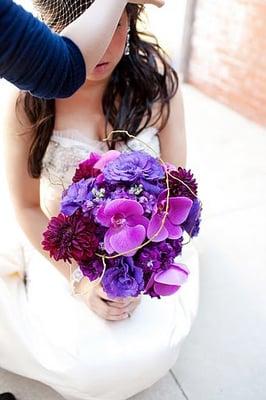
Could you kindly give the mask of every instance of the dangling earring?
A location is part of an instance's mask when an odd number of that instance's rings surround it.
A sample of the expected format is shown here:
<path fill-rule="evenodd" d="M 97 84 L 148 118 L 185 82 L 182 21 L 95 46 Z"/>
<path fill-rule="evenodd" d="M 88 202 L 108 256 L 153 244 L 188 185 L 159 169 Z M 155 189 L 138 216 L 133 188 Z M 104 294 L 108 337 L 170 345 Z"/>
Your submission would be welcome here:
<path fill-rule="evenodd" d="M 127 35 L 126 44 L 125 48 L 124 55 L 127 56 L 130 54 L 130 26 L 127 31 Z"/>

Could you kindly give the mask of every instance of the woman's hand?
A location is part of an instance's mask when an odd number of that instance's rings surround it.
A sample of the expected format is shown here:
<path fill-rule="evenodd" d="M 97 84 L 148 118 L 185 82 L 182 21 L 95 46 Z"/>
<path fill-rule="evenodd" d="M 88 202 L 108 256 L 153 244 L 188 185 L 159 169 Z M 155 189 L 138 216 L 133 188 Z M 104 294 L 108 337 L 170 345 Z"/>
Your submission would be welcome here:
<path fill-rule="evenodd" d="M 165 3 L 165 1 L 163 0 L 131 0 L 127 2 L 130 2 L 128 3 L 139 4 L 150 4 L 154 5 L 158 7 L 162 7 Z"/>
<path fill-rule="evenodd" d="M 128 313 L 132 314 L 141 301 L 141 296 L 135 297 L 120 298 L 110 299 L 104 291 L 101 284 L 96 285 L 93 287 L 91 283 L 85 278 L 82 284 L 82 293 L 88 291 L 88 293 L 83 295 L 83 299 L 90 309 L 96 313 L 99 316 L 104 319 L 112 321 L 116 321 L 125 319 L 129 318 Z"/>

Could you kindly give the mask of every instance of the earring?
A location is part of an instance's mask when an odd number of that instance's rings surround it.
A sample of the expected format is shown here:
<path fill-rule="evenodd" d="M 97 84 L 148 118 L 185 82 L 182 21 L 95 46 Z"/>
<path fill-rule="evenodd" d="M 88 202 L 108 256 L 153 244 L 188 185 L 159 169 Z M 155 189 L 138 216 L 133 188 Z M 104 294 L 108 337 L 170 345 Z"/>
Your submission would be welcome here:
<path fill-rule="evenodd" d="M 127 56 L 130 54 L 130 28 L 128 28 L 127 35 L 126 44 L 125 48 L 124 55 Z"/>

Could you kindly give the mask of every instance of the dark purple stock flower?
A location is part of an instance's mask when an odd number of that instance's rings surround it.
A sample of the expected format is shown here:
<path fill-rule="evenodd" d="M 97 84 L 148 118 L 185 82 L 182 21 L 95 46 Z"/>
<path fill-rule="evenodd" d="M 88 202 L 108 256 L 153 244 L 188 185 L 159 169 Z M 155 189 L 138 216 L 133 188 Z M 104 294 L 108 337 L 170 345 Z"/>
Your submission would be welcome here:
<path fill-rule="evenodd" d="M 94 258 L 96 259 L 88 260 L 90 261 L 80 263 L 79 266 L 84 276 L 88 277 L 90 281 L 93 281 L 99 278 L 101 275 L 103 271 L 104 265 L 103 267 L 103 262 L 101 258 Z"/>
<path fill-rule="evenodd" d="M 104 290 L 110 298 L 121 297 L 129 297 L 127 296 L 137 297 L 141 292 L 144 288 L 143 272 L 142 269 L 135 266 L 132 257 L 119 257 L 119 263 L 115 266 L 107 269 L 102 280 L 102 285 Z"/>
<path fill-rule="evenodd" d="M 167 269 L 174 261 L 175 257 L 181 253 L 181 244 L 182 238 L 175 240 L 168 241 L 170 242 L 165 241 L 158 243 L 150 243 L 138 252 L 136 256 L 136 265 L 141 267 L 146 273 L 151 272 L 157 272 L 160 270 Z"/>
<path fill-rule="evenodd" d="M 44 250 L 48 250 L 50 253 L 50 257 L 53 257 L 57 261 L 62 259 L 62 260 L 71 262 L 71 258 L 78 262 L 90 259 L 94 255 L 98 245 L 98 240 L 95 234 L 95 224 L 90 219 L 83 216 L 75 214 L 69 217 L 62 214 L 60 214 L 56 217 L 52 217 L 44 234 L 43 233 L 44 239 L 42 243 Z"/>

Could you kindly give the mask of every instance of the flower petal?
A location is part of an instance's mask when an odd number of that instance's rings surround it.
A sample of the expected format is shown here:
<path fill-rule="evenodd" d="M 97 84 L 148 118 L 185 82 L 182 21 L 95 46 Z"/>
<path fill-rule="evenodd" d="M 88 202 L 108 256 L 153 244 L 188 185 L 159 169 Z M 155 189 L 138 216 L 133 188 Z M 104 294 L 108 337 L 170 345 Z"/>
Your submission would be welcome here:
<path fill-rule="evenodd" d="M 133 215 L 128 217 L 127 218 L 127 225 L 131 227 L 138 225 L 143 225 L 146 229 L 147 230 L 149 222 L 149 219 L 141 215 Z"/>
<path fill-rule="evenodd" d="M 110 217 L 110 218 L 116 214 L 123 214 L 125 217 L 135 215 L 142 215 L 144 211 L 142 206 L 137 201 L 129 199 L 115 199 L 106 205 L 104 212 L 106 217 Z"/>
<path fill-rule="evenodd" d="M 105 249 L 108 254 L 112 254 L 114 251 L 114 250 L 110 242 L 110 240 L 112 236 L 112 229 L 109 229 L 106 233 L 104 237 L 104 245 Z"/>
<path fill-rule="evenodd" d="M 188 277 L 188 270 L 184 270 L 181 265 L 181 263 L 179 267 L 178 264 L 172 264 L 170 268 L 166 270 L 157 273 L 154 278 L 155 282 L 158 283 L 168 285 L 180 286 L 184 283 L 185 283 Z"/>
<path fill-rule="evenodd" d="M 148 226 L 147 233 L 147 237 L 150 239 L 158 232 L 162 224 L 162 218 L 159 214 L 155 214 L 151 219 Z M 152 241 L 157 242 L 159 242 L 165 240 L 168 236 L 168 232 L 164 225 L 156 237 L 153 238 Z"/>
<path fill-rule="evenodd" d="M 101 205 L 103 206 L 100 206 L 97 212 L 96 216 L 96 220 L 102 225 L 108 227 L 111 225 L 111 217 L 107 216 L 106 217 L 105 210 L 106 205 Z"/>
<path fill-rule="evenodd" d="M 119 151 L 115 150 L 110 150 L 107 152 L 94 164 L 94 168 L 96 169 L 103 170 L 103 169 L 107 163 L 108 164 L 111 160 L 112 161 L 120 156 L 121 154 Z"/>
<path fill-rule="evenodd" d="M 172 223 L 176 225 L 180 225 L 182 223 L 187 219 L 188 215 L 193 203 L 192 200 L 186 197 L 176 197 L 178 198 L 171 197 L 170 200 L 170 206 L 168 216 Z"/>
<path fill-rule="evenodd" d="M 157 283 L 155 281 L 154 286 L 154 291 L 159 295 L 164 296 L 168 296 L 173 294 L 178 291 L 179 288 L 180 290 L 180 286 L 168 285 Z"/>
<path fill-rule="evenodd" d="M 183 232 L 182 228 L 178 225 L 174 225 L 169 219 L 167 216 L 165 223 L 165 228 L 167 229 L 168 233 L 168 237 L 171 239 L 178 239 L 182 236 Z"/>
<path fill-rule="evenodd" d="M 113 229 L 112 234 L 110 238 L 110 243 L 113 249 L 118 253 L 122 253 L 130 251 L 130 255 L 135 254 L 137 250 L 131 250 L 139 246 L 144 242 L 146 231 L 142 225 L 137 226 L 133 227 L 123 226 L 125 228 L 117 230 Z"/>

